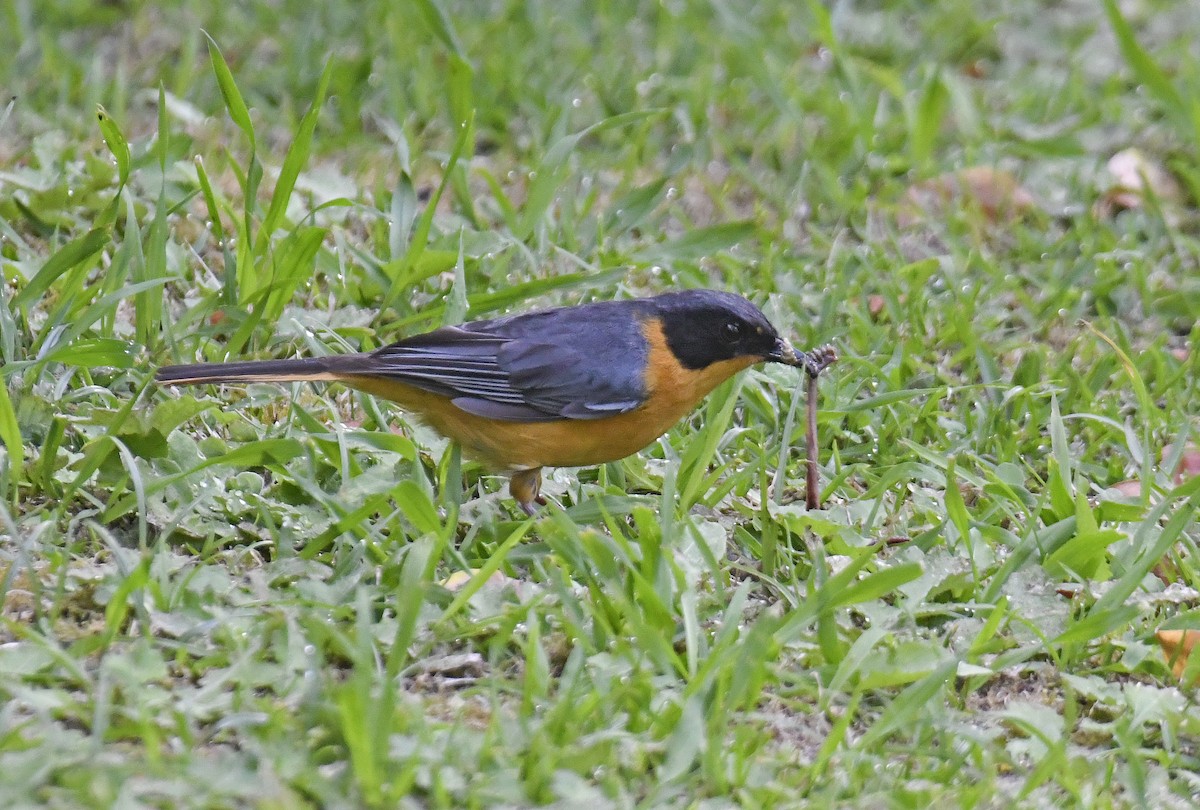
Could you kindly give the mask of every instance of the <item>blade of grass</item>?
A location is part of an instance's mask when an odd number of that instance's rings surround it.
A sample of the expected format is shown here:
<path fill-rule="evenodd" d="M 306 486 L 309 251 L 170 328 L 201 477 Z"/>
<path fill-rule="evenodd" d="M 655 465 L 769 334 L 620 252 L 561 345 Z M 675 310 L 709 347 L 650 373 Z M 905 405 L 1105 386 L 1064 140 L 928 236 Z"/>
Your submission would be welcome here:
<path fill-rule="evenodd" d="M 263 171 L 257 156 L 257 142 L 252 119 L 231 71 L 214 39 L 206 32 L 210 62 L 228 113 L 235 124 L 245 134 L 250 146 L 250 154 L 246 169 L 240 172 L 237 162 L 231 158 L 230 164 L 237 174 L 243 193 L 243 214 L 238 240 L 238 265 L 243 282 L 254 288 L 260 286 L 257 280 L 257 270 L 253 262 L 255 255 L 252 250 L 254 243 L 253 215 L 258 209 L 257 194 Z"/>
<path fill-rule="evenodd" d="M 954 675 L 958 662 L 952 659 L 944 663 L 928 675 L 906 688 L 892 699 L 889 705 L 875 722 L 856 742 L 856 748 L 861 751 L 868 751 L 896 732 L 913 722 L 927 704 L 941 691 Z"/>
<path fill-rule="evenodd" d="M 246 136 L 250 144 L 252 152 L 256 149 L 256 136 L 250 114 L 230 69 L 214 38 L 205 30 L 204 35 L 207 41 L 211 65 L 227 110 L 232 120 Z"/>
<path fill-rule="evenodd" d="M 1106 15 L 1115 35 L 1121 55 L 1132 71 L 1138 83 L 1144 85 L 1163 107 L 1166 114 L 1175 121 L 1181 135 L 1187 137 L 1193 145 L 1200 144 L 1200 133 L 1196 130 L 1190 107 L 1185 101 L 1183 95 L 1170 80 L 1162 69 L 1139 43 L 1132 28 L 1119 10 L 1116 0 L 1103 0 Z"/>
<path fill-rule="evenodd" d="M 222 273 L 223 285 L 223 302 L 227 307 L 237 303 L 239 286 L 238 275 L 237 254 L 231 250 L 221 219 L 221 210 L 219 206 L 201 156 L 197 155 L 194 160 L 197 177 L 207 208 L 209 221 L 214 235 L 222 251 L 223 263 Z"/>
<path fill-rule="evenodd" d="M 24 309 L 43 296 L 55 280 L 91 258 L 109 244 L 110 234 L 106 228 L 97 228 L 59 248 L 33 277 L 13 298 L 11 303 L 12 309 Z"/>
<path fill-rule="evenodd" d="M 25 456 L 25 451 L 14 407 L 8 391 L 7 380 L 0 380 L 0 440 L 5 444 L 9 471 L 7 478 L 13 503 L 17 504 Z"/>
<path fill-rule="evenodd" d="M 318 81 L 314 96 L 299 126 L 285 157 L 265 216 L 258 234 L 254 252 L 257 257 L 265 255 L 268 241 L 279 226 L 295 187 L 296 182 L 311 153 L 314 133 L 331 78 L 335 61 L 329 58 Z"/>
<path fill-rule="evenodd" d="M 406 253 L 396 265 L 391 285 L 379 310 L 379 317 L 382 317 L 411 286 L 421 279 L 415 272 L 421 257 L 427 249 L 436 209 L 450 181 L 451 174 L 466 151 L 472 126 L 472 120 L 470 116 L 461 126 L 450 154 L 441 181 L 418 220 Z"/>
<path fill-rule="evenodd" d="M 114 158 L 118 171 L 119 186 L 123 188 L 127 184 L 130 173 L 130 148 L 120 129 L 108 114 L 102 105 L 97 105 L 97 117 L 100 130 L 103 138 Z"/>
<path fill-rule="evenodd" d="M 563 137 L 550 146 L 541 161 L 529 187 L 524 206 L 515 235 L 522 241 L 528 240 L 549 210 L 555 194 L 568 175 L 568 160 L 582 139 L 588 136 L 605 130 L 623 127 L 660 114 L 656 109 L 623 113 L 603 120 L 572 134 Z"/>
<path fill-rule="evenodd" d="M 454 599 L 441 614 L 438 621 L 443 624 L 463 609 L 470 600 L 484 585 L 491 576 L 497 572 L 506 561 L 509 554 L 533 527 L 536 520 L 531 518 L 521 523 L 492 553 L 484 564 L 459 591 Z"/>

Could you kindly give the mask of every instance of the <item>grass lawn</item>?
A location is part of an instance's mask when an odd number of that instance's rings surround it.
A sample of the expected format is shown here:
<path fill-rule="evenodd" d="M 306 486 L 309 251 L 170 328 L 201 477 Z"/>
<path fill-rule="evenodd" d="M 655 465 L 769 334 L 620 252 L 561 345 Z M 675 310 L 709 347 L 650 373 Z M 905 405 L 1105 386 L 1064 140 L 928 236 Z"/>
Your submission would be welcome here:
<path fill-rule="evenodd" d="M 1193 807 L 1200 792 L 1200 719 L 1191 682 L 1200 665 L 1165 659 L 1158 633 L 1200 628 L 1198 395 L 1200 288 L 1200 5 L 1160 0 L 845 3 L 670 0 L 654 3 L 249 0 L 239 4 L 6 0 L 0 3 L 0 602 L 0 807 L 931 807 Z M 550 471 L 543 490 L 554 503 L 526 521 L 498 478 L 389 403 L 323 384 L 162 390 L 151 381 L 158 365 L 233 357 L 279 358 L 368 349 L 446 323 L 546 305 L 620 298 L 702 285 L 749 295 L 800 348 L 832 341 L 843 357 L 820 382 L 822 511 L 804 510 L 803 381 L 793 368 L 757 368 L 717 390 L 696 413 L 643 453 L 601 468 Z"/>

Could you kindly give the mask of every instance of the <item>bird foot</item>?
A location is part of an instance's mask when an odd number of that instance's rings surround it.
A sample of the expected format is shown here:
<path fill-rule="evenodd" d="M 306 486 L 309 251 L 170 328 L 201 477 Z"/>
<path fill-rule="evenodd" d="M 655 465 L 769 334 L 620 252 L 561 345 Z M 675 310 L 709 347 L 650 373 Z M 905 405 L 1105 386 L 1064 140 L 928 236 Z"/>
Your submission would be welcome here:
<path fill-rule="evenodd" d="M 538 512 L 537 505 L 546 505 L 546 499 L 540 495 L 541 475 L 541 467 L 514 472 L 510 479 L 510 493 L 524 513 L 532 517 Z"/>

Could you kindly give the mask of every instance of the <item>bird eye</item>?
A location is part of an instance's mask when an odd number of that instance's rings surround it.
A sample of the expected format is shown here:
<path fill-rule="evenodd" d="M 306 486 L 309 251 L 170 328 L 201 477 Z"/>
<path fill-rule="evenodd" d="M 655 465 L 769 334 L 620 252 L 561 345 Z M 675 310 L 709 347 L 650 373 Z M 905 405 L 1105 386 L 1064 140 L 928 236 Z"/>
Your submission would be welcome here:
<path fill-rule="evenodd" d="M 725 337 L 732 342 L 740 339 L 742 331 L 741 325 L 734 321 L 729 321 L 724 324 L 723 328 Z"/>

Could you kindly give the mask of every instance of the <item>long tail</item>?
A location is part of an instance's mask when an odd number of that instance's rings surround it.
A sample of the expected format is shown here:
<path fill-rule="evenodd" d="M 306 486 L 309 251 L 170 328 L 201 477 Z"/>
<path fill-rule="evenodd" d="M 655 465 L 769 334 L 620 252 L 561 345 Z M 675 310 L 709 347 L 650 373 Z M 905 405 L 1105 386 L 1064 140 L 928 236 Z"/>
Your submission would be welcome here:
<path fill-rule="evenodd" d="M 271 382 L 341 380 L 347 376 L 366 371 L 367 353 L 325 357 L 287 360 L 249 361 L 176 365 L 161 367 L 156 374 L 156 379 L 160 384 L 173 385 L 200 384 L 230 382 Z"/>

